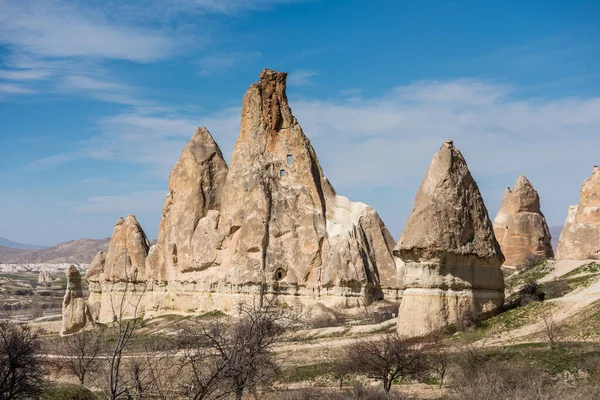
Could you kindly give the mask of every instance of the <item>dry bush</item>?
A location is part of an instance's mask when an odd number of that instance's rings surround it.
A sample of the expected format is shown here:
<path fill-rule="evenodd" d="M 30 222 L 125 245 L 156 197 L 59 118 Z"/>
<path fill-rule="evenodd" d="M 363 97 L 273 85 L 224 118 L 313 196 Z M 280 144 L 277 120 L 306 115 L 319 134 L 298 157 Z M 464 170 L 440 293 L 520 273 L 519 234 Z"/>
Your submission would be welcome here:
<path fill-rule="evenodd" d="M 276 393 L 277 400 L 332 400 L 406 400 L 409 398 L 403 394 L 392 392 L 387 393 L 381 389 L 364 385 L 360 383 L 356 383 L 353 387 L 351 391 L 335 391 L 319 388 L 305 388 Z"/>
<path fill-rule="evenodd" d="M 571 289 L 566 279 L 555 279 L 551 281 L 544 284 L 544 290 L 547 298 L 549 299 L 562 297 L 567 293 L 571 291 Z"/>
<path fill-rule="evenodd" d="M 544 286 L 540 284 L 535 280 L 531 280 L 524 284 L 518 292 L 513 296 L 511 300 L 506 301 L 503 307 L 506 310 L 512 309 L 517 307 L 521 307 L 533 302 L 537 302 L 544 301 L 546 296 Z"/>
<path fill-rule="evenodd" d="M 55 350 L 59 356 L 54 363 L 59 372 L 65 372 L 76 376 L 79 380 L 81 385 L 85 385 L 85 379 L 89 372 L 95 370 L 98 366 L 98 357 L 101 351 L 101 345 L 102 333 L 98 330 L 85 330 L 75 334 L 60 338 L 55 343 Z"/>
<path fill-rule="evenodd" d="M 406 379 L 417 379 L 426 375 L 428 371 L 427 358 L 424 347 L 418 342 L 400 339 L 396 333 L 385 333 L 373 338 L 359 340 L 345 348 L 344 355 L 353 372 L 381 382 L 387 394 L 396 380 L 400 381 Z"/>
<path fill-rule="evenodd" d="M 346 321 L 345 317 L 340 313 L 336 311 L 332 310 L 327 313 L 323 313 L 314 316 L 308 319 L 308 324 L 311 328 L 315 329 L 320 328 L 334 327 L 343 326 Z"/>
<path fill-rule="evenodd" d="M 399 303 L 389 303 L 391 304 L 386 304 L 382 306 L 377 307 L 372 314 L 374 319 L 376 323 L 381 323 L 397 317 L 398 317 L 399 307 L 400 307 Z"/>
<path fill-rule="evenodd" d="M 549 343 L 551 348 L 554 349 L 558 347 L 562 338 L 562 328 L 556 321 L 553 315 L 550 311 L 541 313 L 540 317 L 543 323 L 544 328 L 544 332 Z"/>
<path fill-rule="evenodd" d="M 488 361 L 480 364 L 475 368 L 470 365 L 459 367 L 452 374 L 453 383 L 450 398 L 452 400 L 477 400 L 484 399 L 507 400 L 523 399 L 534 400 L 588 400 L 597 399 L 600 393 L 594 388 L 581 386 L 576 388 L 562 386 L 556 382 L 547 374 L 524 364 L 517 364 L 506 362 Z"/>
<path fill-rule="evenodd" d="M 221 319 L 191 323 L 184 327 L 180 334 L 180 348 L 184 349 L 184 356 L 182 360 L 181 369 L 188 378 L 180 387 L 180 393 L 185 398 L 197 399 L 220 398 L 231 396 L 239 400 L 248 392 L 258 393 L 268 388 L 274 375 L 278 372 L 279 367 L 272 350 L 273 346 L 291 326 L 297 324 L 299 318 L 293 311 L 279 305 L 274 297 L 263 301 L 262 307 L 256 302 L 240 304 L 240 315 L 238 320 L 232 324 L 227 324 Z"/>
<path fill-rule="evenodd" d="M 47 385 L 44 379 L 46 368 L 44 361 L 39 357 L 41 345 L 37 332 L 33 331 L 29 326 L 12 322 L 8 316 L 1 316 L 0 321 L 0 399 L 6 400 L 27 399 L 36 398 L 45 389 Z"/>

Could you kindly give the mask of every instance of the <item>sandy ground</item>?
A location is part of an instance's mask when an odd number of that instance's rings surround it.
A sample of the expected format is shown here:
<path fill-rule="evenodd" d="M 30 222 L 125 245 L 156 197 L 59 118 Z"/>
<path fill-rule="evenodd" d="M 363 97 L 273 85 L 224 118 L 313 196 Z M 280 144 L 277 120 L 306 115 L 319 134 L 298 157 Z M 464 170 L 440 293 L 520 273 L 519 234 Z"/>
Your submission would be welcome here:
<path fill-rule="evenodd" d="M 600 275 L 596 280 L 587 287 L 577 289 L 560 298 L 549 300 L 546 302 L 553 305 L 551 313 L 551 317 L 554 322 L 559 324 L 566 319 L 580 312 L 586 307 L 599 300 L 600 300 Z M 541 318 L 535 322 L 501 334 L 495 337 L 485 339 L 485 346 L 497 346 L 522 342 L 528 336 L 544 329 L 544 322 Z M 589 261 L 569 261 L 565 262 L 558 262 L 553 275 L 549 279 L 547 275 L 541 282 L 552 280 L 555 277 L 559 277 L 588 262 Z"/>

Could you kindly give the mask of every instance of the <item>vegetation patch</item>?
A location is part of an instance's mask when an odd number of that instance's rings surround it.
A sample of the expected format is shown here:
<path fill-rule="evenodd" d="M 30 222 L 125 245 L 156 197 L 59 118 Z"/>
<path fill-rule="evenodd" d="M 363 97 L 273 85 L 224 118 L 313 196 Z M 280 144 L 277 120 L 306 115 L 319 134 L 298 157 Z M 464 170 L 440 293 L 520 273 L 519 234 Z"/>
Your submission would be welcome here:
<path fill-rule="evenodd" d="M 551 349 L 544 343 L 521 344 L 491 349 L 484 352 L 485 356 L 491 360 L 516 362 L 521 361 L 537 370 L 544 371 L 553 375 L 557 375 L 566 371 L 573 373 L 580 371 L 592 373 L 595 365 L 600 356 L 600 348 L 595 344 L 591 343 L 569 342 L 564 342 L 559 348 Z"/>
<path fill-rule="evenodd" d="M 553 307 L 553 305 L 549 303 L 537 302 L 532 302 L 522 307 L 517 307 L 501 313 L 480 323 L 480 328 L 486 331 L 499 329 L 502 330 L 509 330 L 521 327 L 529 323 L 538 317 L 543 312 L 547 311 Z"/>
<path fill-rule="evenodd" d="M 566 278 L 581 274 L 600 273 L 600 264 L 594 262 L 590 262 L 592 263 L 585 264 L 561 276 L 562 278 Z"/>
<path fill-rule="evenodd" d="M 586 340 L 596 339 L 596 340 L 600 338 L 600 301 L 597 301 L 584 309 L 581 313 L 570 317 L 563 323 L 563 328 L 565 335 L 574 338 Z"/>
<path fill-rule="evenodd" d="M 537 264 L 530 268 L 522 271 L 507 278 L 505 283 L 506 289 L 511 289 L 517 287 L 526 283 L 533 280 L 537 281 L 538 280 L 544 277 L 554 270 L 554 266 L 549 264 L 548 261 L 544 261 L 544 262 Z"/>
<path fill-rule="evenodd" d="M 101 398 L 86 388 L 82 386 L 78 385 L 68 385 L 64 385 L 54 386 L 54 387 L 44 392 L 40 397 L 41 400 L 98 400 Z"/>
<path fill-rule="evenodd" d="M 281 383 L 289 383 L 307 381 L 313 381 L 317 379 L 332 375 L 334 371 L 334 364 L 331 362 L 322 362 L 318 363 L 306 365 L 291 366 L 281 371 L 276 380 Z"/>

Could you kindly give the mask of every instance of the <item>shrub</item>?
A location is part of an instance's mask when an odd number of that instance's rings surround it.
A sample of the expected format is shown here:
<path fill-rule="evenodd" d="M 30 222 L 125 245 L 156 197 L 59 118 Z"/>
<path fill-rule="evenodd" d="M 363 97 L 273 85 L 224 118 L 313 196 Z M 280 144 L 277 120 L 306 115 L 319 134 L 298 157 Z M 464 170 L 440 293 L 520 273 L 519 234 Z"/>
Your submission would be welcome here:
<path fill-rule="evenodd" d="M 45 387 L 44 375 L 45 371 L 45 364 L 39 356 L 41 348 L 40 341 L 37 333 L 28 326 L 14 323 L 6 316 L 1 316 L 0 321 L 0 399 L 8 400 L 16 399 L 35 398 Z"/>
<path fill-rule="evenodd" d="M 545 298 L 549 299 L 562 297 L 571 290 L 571 289 L 566 279 L 555 279 L 552 281 L 548 282 L 543 285 L 545 294 L 546 294 Z"/>
<path fill-rule="evenodd" d="M 345 317 L 341 313 L 334 311 L 329 312 L 331 313 L 323 313 L 315 316 L 309 319 L 308 323 L 310 327 L 315 329 L 320 328 L 334 327 L 343 326 L 345 322 Z"/>
<path fill-rule="evenodd" d="M 43 400 L 97 400 L 100 398 L 85 387 L 77 385 L 63 385 L 59 386 L 56 386 L 46 391 L 41 395 L 40 399 Z"/>
<path fill-rule="evenodd" d="M 487 361 L 475 368 L 471 365 L 465 365 L 455 370 L 452 375 L 454 384 L 450 397 L 451 400 L 506 399 L 557 400 L 569 399 L 574 400 L 588 400 L 597 399 L 600 393 L 594 388 L 581 386 L 577 388 L 571 388 L 565 387 L 552 380 L 548 374 L 523 364 L 514 364 L 506 362 Z"/>

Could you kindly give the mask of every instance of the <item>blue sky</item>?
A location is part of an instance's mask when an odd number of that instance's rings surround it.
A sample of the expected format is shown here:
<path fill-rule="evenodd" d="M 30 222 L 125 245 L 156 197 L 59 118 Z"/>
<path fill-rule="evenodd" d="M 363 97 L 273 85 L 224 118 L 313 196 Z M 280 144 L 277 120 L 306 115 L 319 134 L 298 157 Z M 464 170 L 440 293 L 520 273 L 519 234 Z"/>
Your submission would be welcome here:
<path fill-rule="evenodd" d="M 376 207 L 395 238 L 399 236 L 431 157 L 444 140 L 452 138 L 462 151 L 482 191 L 491 219 L 495 216 L 505 187 L 513 185 L 519 173 L 527 176 L 540 192 L 543 210 L 550 225 L 562 225 L 569 205 L 577 203 L 580 186 L 600 157 L 600 1 L 295 1 L 291 0 L 61 1 L 0 0 L 0 236 L 21 242 L 49 245 L 82 237 L 108 237 L 118 216 L 134 212 L 150 237 L 156 237 L 169 172 L 196 126 L 207 126 L 229 159 L 237 135 L 242 95 L 264 67 L 288 71 L 288 96 L 293 111 L 313 143 L 326 175 L 340 194 Z"/>

